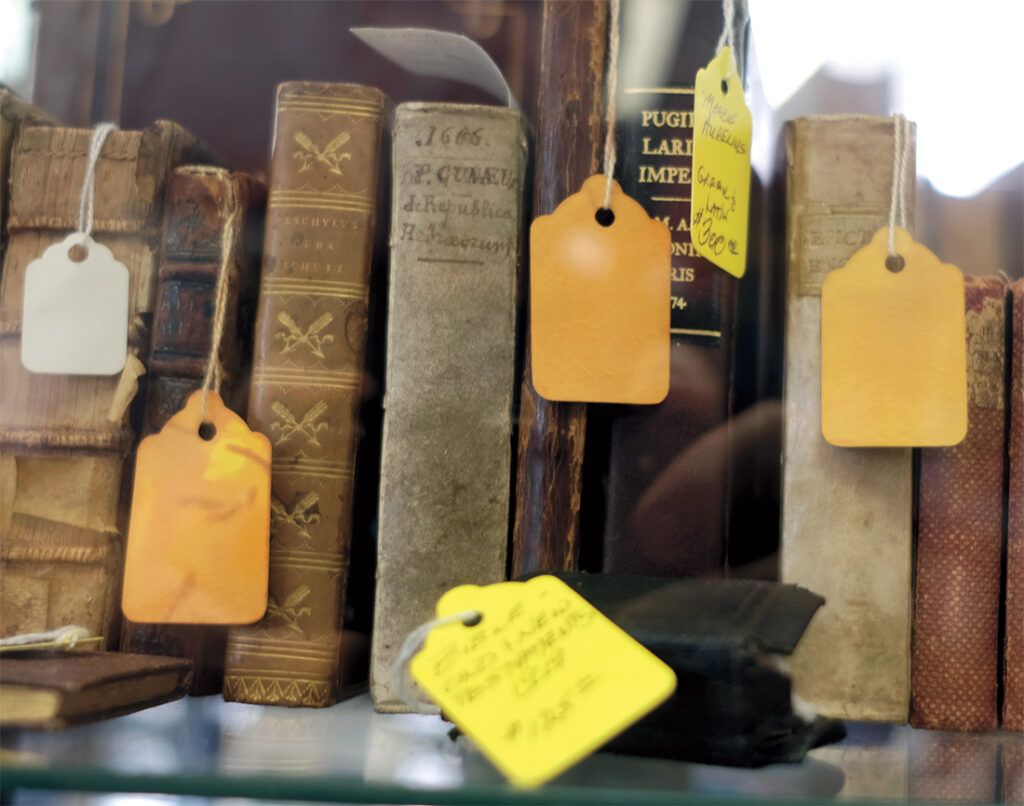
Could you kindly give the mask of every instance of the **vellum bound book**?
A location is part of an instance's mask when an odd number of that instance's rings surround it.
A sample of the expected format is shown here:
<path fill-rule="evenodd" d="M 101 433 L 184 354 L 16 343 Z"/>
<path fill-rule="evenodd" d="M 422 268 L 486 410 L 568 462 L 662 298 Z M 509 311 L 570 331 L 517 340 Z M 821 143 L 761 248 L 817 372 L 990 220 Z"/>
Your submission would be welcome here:
<path fill-rule="evenodd" d="M 209 162 L 209 154 L 193 137 L 172 122 L 159 121 L 144 131 L 115 131 L 107 137 L 96 166 L 94 240 L 108 248 L 129 273 L 128 361 L 121 374 L 110 376 L 37 375 L 23 369 L 20 357 L 21 313 L 26 267 L 49 247 L 64 240 L 77 226 L 80 197 L 92 132 L 88 129 L 28 126 L 21 131 L 13 151 L 9 240 L 0 292 L 0 528 L 0 635 L 40 632 L 76 624 L 111 642 L 118 624 L 116 603 L 122 564 L 122 477 L 126 458 L 134 443 L 129 415 L 149 353 L 149 324 L 154 310 L 160 226 L 165 188 L 170 170 L 179 163 Z"/>
<path fill-rule="evenodd" d="M 910 667 L 913 482 L 912 457 L 910 449 L 847 449 L 828 445 L 821 433 L 821 285 L 827 272 L 839 268 L 889 220 L 895 127 L 892 119 L 863 116 L 800 117 L 786 125 L 788 283 L 786 308 L 781 579 L 821 594 L 827 601 L 811 622 L 791 661 L 795 691 L 824 715 L 851 720 L 905 722 L 909 713 Z M 911 141 L 905 185 L 912 217 L 915 168 Z"/>
<path fill-rule="evenodd" d="M 383 94 L 373 88 L 349 84 L 290 82 L 279 85 L 248 417 L 249 427 L 268 436 L 273 449 L 269 588 L 267 614 L 257 625 L 229 630 L 223 691 L 226 700 L 276 705 L 325 707 L 335 702 L 341 646 L 341 621 L 351 538 L 358 409 L 361 397 L 371 259 L 375 222 Z"/>
<path fill-rule="evenodd" d="M 378 711 L 404 711 L 417 707 L 403 702 L 393 686 L 392 668 L 406 634 L 433 617 L 435 603 L 446 590 L 464 583 L 487 584 L 504 580 L 509 523 L 512 418 L 521 209 L 527 142 L 520 113 L 503 107 L 410 102 L 397 107 L 394 129 L 393 202 L 386 385 L 379 510 L 377 590 L 371 666 L 371 692 Z"/>

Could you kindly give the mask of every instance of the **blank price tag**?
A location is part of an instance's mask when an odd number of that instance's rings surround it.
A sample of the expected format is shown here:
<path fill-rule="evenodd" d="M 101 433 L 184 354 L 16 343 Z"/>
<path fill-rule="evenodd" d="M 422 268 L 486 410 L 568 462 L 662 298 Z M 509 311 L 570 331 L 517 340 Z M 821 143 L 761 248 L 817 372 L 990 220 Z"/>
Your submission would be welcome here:
<path fill-rule="evenodd" d="M 704 69 L 699 70 L 695 81 L 691 224 L 692 244 L 701 255 L 734 276 L 743 277 L 746 267 L 750 182 L 750 153 L 752 118 L 744 100 L 743 88 L 732 51 L 729 47 L 723 47 Z"/>
<path fill-rule="evenodd" d="M 668 393 L 670 352 L 671 236 L 665 224 L 649 215 L 614 182 L 610 216 L 602 209 L 606 177 L 597 174 L 586 180 L 580 191 L 566 198 L 553 213 L 533 220 L 530 233 L 530 258 L 532 379 L 536 391 L 548 400 L 637 404 L 660 403 Z"/>
<path fill-rule="evenodd" d="M 79 233 L 73 233 L 60 243 L 50 247 L 27 267 L 24 287 L 21 360 L 24 367 L 33 373 L 78 375 L 113 375 L 123 370 L 127 359 L 129 273 L 126 267 L 115 259 L 108 248 Z M 71 258 L 85 255 L 80 262 Z"/>
<path fill-rule="evenodd" d="M 967 389 L 964 284 L 959 268 L 941 261 L 903 229 L 896 229 L 895 247 L 904 264 L 898 271 L 887 269 L 887 228 L 883 228 L 841 268 L 829 273 L 822 286 L 822 433 L 830 444 L 847 447 L 921 447 L 957 445 L 967 432 Z"/>
<path fill-rule="evenodd" d="M 122 606 L 127 619 L 144 623 L 249 624 L 261 619 L 267 606 L 269 548 L 271 444 L 265 436 L 251 431 L 242 419 L 225 407 L 218 394 L 209 392 L 206 423 L 201 430 L 201 390 L 192 394 L 183 410 L 172 417 L 159 433 L 148 437 L 139 445 L 128 538 Z"/>
<path fill-rule="evenodd" d="M 475 627 L 457 623 L 435 628 L 409 667 L 413 678 L 516 786 L 538 786 L 567 769 L 665 701 L 675 689 L 676 679 L 672 670 L 557 578 L 542 575 L 526 582 L 501 583 L 484 587 L 468 585 L 449 590 L 437 604 L 438 617 L 472 610 L 482 615 Z"/>

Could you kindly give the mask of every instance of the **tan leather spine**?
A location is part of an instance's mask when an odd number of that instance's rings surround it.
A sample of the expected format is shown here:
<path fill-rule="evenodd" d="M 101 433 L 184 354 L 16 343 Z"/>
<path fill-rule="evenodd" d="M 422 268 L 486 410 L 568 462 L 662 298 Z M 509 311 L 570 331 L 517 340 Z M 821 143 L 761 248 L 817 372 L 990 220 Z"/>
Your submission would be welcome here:
<path fill-rule="evenodd" d="M 463 583 L 486 584 L 504 580 L 509 524 L 518 268 L 526 139 L 521 115 L 507 108 L 465 105 L 409 103 L 396 108 L 387 364 L 380 492 L 377 586 L 371 666 L 371 692 L 378 711 L 410 710 L 393 686 L 392 669 L 406 634 L 433 616 L 436 601 L 447 589 Z"/>
<path fill-rule="evenodd" d="M 206 161 L 209 155 L 194 138 L 175 124 L 161 120 L 144 131 L 115 131 L 107 137 L 96 168 L 94 236 L 129 270 L 129 359 L 122 374 L 109 377 L 29 374 L 20 363 L 21 306 L 27 265 L 77 227 L 79 202 L 92 132 L 88 129 L 22 127 L 13 152 L 8 245 L 0 294 L 0 486 L 0 635 L 39 631 L 75 624 L 114 641 L 118 620 L 116 604 L 122 561 L 121 525 L 128 498 L 121 495 L 125 459 L 134 442 L 129 410 L 143 402 L 137 395 L 139 378 L 146 370 L 164 192 L 169 172 L 178 163 Z"/>
<path fill-rule="evenodd" d="M 825 596 L 826 604 L 815 616 L 791 661 L 795 690 L 826 716 L 856 720 L 905 722 L 909 708 L 910 679 L 912 514 L 912 452 L 900 449 L 857 450 L 833 447 L 822 438 L 820 413 L 821 333 L 820 288 L 826 272 L 840 267 L 888 221 L 892 176 L 894 134 L 893 119 L 858 116 L 801 117 L 786 126 L 788 280 L 786 314 L 781 571 L 783 581 L 799 584 Z M 914 145 L 912 137 L 905 188 L 914 189 Z M 913 193 L 908 204 L 912 217 Z"/>
<path fill-rule="evenodd" d="M 377 89 L 349 84 L 290 82 L 279 86 L 248 418 L 250 427 L 267 435 L 273 446 L 270 576 L 267 616 L 255 626 L 230 630 L 225 666 L 224 697 L 229 700 L 279 705 L 324 707 L 335 702 L 340 646 L 342 602 L 348 568 L 358 411 L 361 396 L 370 266 L 375 218 L 383 95 Z"/>

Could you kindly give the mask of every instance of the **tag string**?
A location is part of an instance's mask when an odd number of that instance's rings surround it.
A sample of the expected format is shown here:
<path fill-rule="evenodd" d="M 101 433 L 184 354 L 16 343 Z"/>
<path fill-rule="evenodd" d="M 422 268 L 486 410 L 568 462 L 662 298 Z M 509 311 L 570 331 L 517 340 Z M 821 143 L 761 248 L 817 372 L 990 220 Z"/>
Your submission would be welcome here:
<path fill-rule="evenodd" d="M 901 114 L 895 114 L 893 118 L 894 124 L 893 174 L 888 233 L 888 255 L 893 258 L 897 255 L 895 245 L 895 231 L 897 226 L 907 228 L 907 208 L 906 175 L 908 167 L 909 154 L 910 124 L 907 118 Z"/>
<path fill-rule="evenodd" d="M 72 649 L 79 643 L 93 643 L 101 640 L 101 638 L 92 636 L 87 628 L 75 625 L 71 625 L 45 632 L 27 633 L 7 637 L 0 639 L 0 652 L 9 651 L 13 649 L 29 649 L 50 647 Z"/>
<path fill-rule="evenodd" d="M 82 243 L 90 236 L 94 225 L 95 189 L 95 179 L 97 163 L 104 143 L 108 135 L 117 129 L 117 125 L 111 122 L 104 122 L 96 125 L 93 130 L 88 154 L 87 165 L 80 198 L 78 224 L 77 232 L 83 236 Z"/>
<path fill-rule="evenodd" d="M 415 705 L 417 700 L 407 683 L 406 669 L 413 657 L 418 653 L 427 636 L 433 629 L 455 623 L 461 623 L 465 625 L 480 618 L 482 614 L 474 610 L 466 610 L 429 621 L 410 632 L 405 639 L 392 668 L 392 677 L 393 689 L 398 692 L 400 700 L 407 705 Z"/>
<path fill-rule="evenodd" d="M 220 262 L 215 290 L 214 310 L 209 357 L 201 389 L 202 393 L 200 405 L 200 423 L 206 422 L 208 397 L 211 389 L 215 392 L 219 392 L 222 376 L 222 370 L 220 360 L 220 349 L 225 324 L 231 259 L 237 234 L 240 216 L 235 189 L 232 183 L 228 197 L 227 204 L 230 211 L 224 218 L 221 239 L 221 247 Z"/>
<path fill-rule="evenodd" d="M 722 50 L 724 46 L 728 45 L 733 54 L 734 58 L 736 53 L 734 34 L 734 21 L 735 11 L 734 4 L 735 0 L 723 0 L 723 10 L 724 22 L 723 29 L 716 46 L 716 53 Z"/>
<path fill-rule="evenodd" d="M 604 146 L 603 171 L 606 180 L 605 193 L 602 209 L 610 209 L 613 184 L 613 176 L 616 160 L 615 124 L 616 119 L 618 56 L 620 36 L 619 32 L 620 0 L 610 0 L 609 7 L 610 24 L 608 65 L 606 83 L 606 134 Z"/>

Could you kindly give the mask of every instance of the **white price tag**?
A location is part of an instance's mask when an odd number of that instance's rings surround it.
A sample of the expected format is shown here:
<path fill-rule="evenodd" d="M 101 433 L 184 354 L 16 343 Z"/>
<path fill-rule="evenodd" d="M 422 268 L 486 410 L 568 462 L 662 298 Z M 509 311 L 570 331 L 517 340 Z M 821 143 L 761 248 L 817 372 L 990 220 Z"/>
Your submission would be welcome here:
<path fill-rule="evenodd" d="M 72 233 L 61 243 L 53 245 L 27 267 L 24 294 L 21 348 L 21 360 L 24 367 L 33 373 L 79 375 L 115 375 L 124 368 L 127 358 L 129 275 L 127 268 L 116 260 L 108 248 L 79 233 Z"/>

